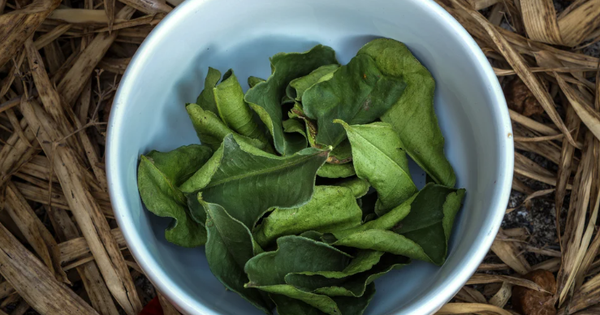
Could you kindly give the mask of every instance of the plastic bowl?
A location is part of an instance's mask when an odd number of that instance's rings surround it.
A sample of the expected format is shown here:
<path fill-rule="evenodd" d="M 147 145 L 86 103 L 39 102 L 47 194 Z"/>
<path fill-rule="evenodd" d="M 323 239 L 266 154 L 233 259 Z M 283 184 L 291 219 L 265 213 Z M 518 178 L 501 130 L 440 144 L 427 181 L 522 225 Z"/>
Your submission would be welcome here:
<path fill-rule="evenodd" d="M 108 134 L 107 170 L 111 197 L 116 217 L 131 251 L 152 282 L 184 314 L 262 314 L 234 293 L 228 292 L 210 272 L 202 248 L 186 249 L 168 243 L 164 238 L 164 230 L 170 220 L 156 217 L 143 208 L 137 189 L 136 174 L 139 155 L 154 149 L 166 151 L 198 141 L 184 107 L 185 102 L 194 102 L 202 87 L 208 65 L 224 71 L 232 67 L 242 82 L 249 75 L 268 77 L 270 69 L 268 58 L 278 52 L 304 51 L 319 43 L 335 48 L 341 64 L 347 63 L 363 44 L 376 37 L 388 37 L 403 41 L 431 72 L 437 82 L 435 108 L 446 142 L 446 153 L 457 174 L 457 186 L 468 188 L 464 206 L 456 220 L 447 261 L 441 268 L 420 261 L 376 280 L 377 292 L 366 314 L 429 314 L 435 312 L 457 292 L 474 272 L 489 249 L 501 223 L 510 192 L 513 170 L 513 146 L 510 121 L 504 97 L 496 77 L 484 54 L 461 25 L 431 0 L 252 0 L 188 0 L 167 16 L 147 38 L 134 57 L 122 80 L 112 108 Z"/>

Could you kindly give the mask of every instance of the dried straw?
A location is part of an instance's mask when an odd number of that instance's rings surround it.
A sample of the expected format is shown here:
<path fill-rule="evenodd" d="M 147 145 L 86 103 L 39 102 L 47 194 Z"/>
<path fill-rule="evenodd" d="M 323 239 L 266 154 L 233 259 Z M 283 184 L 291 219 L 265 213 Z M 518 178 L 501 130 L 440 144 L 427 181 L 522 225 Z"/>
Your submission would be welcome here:
<path fill-rule="evenodd" d="M 0 250 L 0 315 L 11 305 L 11 314 L 24 314 L 30 309 L 43 313 L 105 314 L 137 314 L 147 296 L 139 287 L 143 273 L 128 254 L 123 236 L 116 226 L 107 191 L 104 157 L 106 124 L 115 90 L 135 51 L 149 33 L 181 0 L 101 0 L 68 1 L 48 0 L 0 0 Z M 441 309 L 439 314 L 514 314 L 510 301 L 514 288 L 524 287 L 542 292 L 542 284 L 520 278 L 530 271 L 540 269 L 551 271 L 557 278 L 556 307 L 558 314 L 598 314 L 600 310 L 600 233 L 598 227 L 600 195 L 600 83 L 598 57 L 584 54 L 581 50 L 595 47 L 600 40 L 600 0 L 574 0 L 562 12 L 556 12 L 552 0 L 435 0 L 459 21 L 475 39 L 491 62 L 507 93 L 511 91 L 508 81 L 521 80 L 543 111 L 531 114 L 509 104 L 516 150 L 513 189 L 523 194 L 505 211 L 510 218 L 527 210 L 539 216 L 538 205 L 554 200 L 553 210 L 542 214 L 555 221 L 556 240 L 546 239 L 547 246 L 536 241 L 544 237 L 523 226 L 500 231 L 486 260 L 479 266 L 478 271 L 457 294 L 452 302 Z M 165 314 L 179 314 L 160 293 L 159 298 Z M 82 289 L 77 292 L 62 284 L 68 280 Z"/>

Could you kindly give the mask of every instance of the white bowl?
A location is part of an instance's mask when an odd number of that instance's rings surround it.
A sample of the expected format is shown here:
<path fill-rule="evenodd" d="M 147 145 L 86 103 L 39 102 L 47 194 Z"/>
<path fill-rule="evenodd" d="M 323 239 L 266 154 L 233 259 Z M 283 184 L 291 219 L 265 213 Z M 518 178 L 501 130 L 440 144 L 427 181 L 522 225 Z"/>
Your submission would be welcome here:
<path fill-rule="evenodd" d="M 169 220 L 156 217 L 143 208 L 137 189 L 136 172 L 139 155 L 154 149 L 166 151 L 198 141 L 184 107 L 185 102 L 193 102 L 201 90 L 208 65 L 224 71 L 232 67 L 242 82 L 249 74 L 267 78 L 270 72 L 269 57 L 279 52 L 304 51 L 319 43 L 336 49 L 341 64 L 346 64 L 362 45 L 377 37 L 388 37 L 403 41 L 432 73 L 437 83 L 435 107 L 446 142 L 446 153 L 457 174 L 458 186 L 468 188 L 464 206 L 456 220 L 447 261 L 441 268 L 418 261 L 405 268 L 386 275 L 376 282 L 377 292 L 366 314 L 429 314 L 435 312 L 457 292 L 474 272 L 489 249 L 502 220 L 510 192 L 513 170 L 513 146 L 510 121 L 503 94 L 493 71 L 483 53 L 465 30 L 439 6 L 430 0 L 252 0 L 188 0 L 167 16 L 140 47 L 123 78 L 113 106 L 108 133 L 107 172 L 114 211 L 131 252 L 157 288 L 185 314 L 262 314 L 234 293 L 228 292 L 210 272 L 202 248 L 186 249 L 168 243 L 163 235 Z"/>

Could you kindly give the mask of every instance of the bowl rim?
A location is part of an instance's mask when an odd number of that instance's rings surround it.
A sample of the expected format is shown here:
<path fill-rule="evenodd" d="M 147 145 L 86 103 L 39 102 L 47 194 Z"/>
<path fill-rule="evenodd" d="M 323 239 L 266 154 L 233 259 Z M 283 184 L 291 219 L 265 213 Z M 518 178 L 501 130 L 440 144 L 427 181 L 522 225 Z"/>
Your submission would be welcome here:
<path fill-rule="evenodd" d="M 124 110 L 125 104 L 123 100 L 127 98 L 130 90 L 129 85 L 134 81 L 135 74 L 144 63 L 149 51 L 162 40 L 175 25 L 180 15 L 211 0 L 199 0 L 195 1 L 185 1 L 176 7 L 148 36 L 136 52 L 123 76 L 115 97 L 108 124 L 106 152 L 106 170 L 110 197 L 116 219 L 126 242 L 137 263 L 157 289 L 183 313 L 192 314 L 218 314 L 196 300 L 184 291 L 169 278 L 146 247 L 134 225 L 132 216 L 126 203 L 125 185 L 117 175 L 120 171 L 118 150 L 114 148 L 119 142 L 120 127 L 123 123 Z M 479 246 L 475 246 L 469 249 L 469 259 L 464 259 L 463 267 L 453 271 L 439 286 L 438 291 L 426 293 L 423 298 L 431 297 L 426 303 L 415 303 L 408 308 L 396 312 L 396 314 L 431 314 L 437 311 L 459 291 L 475 271 L 489 250 L 499 230 L 511 192 L 514 163 L 514 143 L 512 137 L 512 126 L 503 91 L 492 68 L 483 52 L 463 26 L 443 8 L 432 0 L 410 0 L 444 22 L 443 24 L 457 34 L 460 39 L 471 51 L 475 60 L 479 65 L 489 87 L 493 101 L 491 105 L 493 113 L 497 115 L 499 134 L 507 135 L 507 141 L 500 146 L 499 167 L 499 177 L 497 181 L 496 197 L 489 206 L 490 218 L 479 232 L 480 238 Z"/>

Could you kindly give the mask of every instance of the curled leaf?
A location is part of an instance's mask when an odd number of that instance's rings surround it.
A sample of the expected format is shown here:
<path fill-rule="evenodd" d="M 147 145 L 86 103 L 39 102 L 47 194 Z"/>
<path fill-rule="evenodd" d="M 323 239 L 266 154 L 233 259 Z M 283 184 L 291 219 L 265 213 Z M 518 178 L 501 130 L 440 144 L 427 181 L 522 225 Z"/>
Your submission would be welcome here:
<path fill-rule="evenodd" d="M 333 74 L 331 78 L 314 85 L 305 91 L 303 95 L 303 109 L 308 117 L 318 122 L 318 133 L 316 139 L 317 143 L 327 145 L 338 146 L 346 137 L 345 132 L 341 126 L 333 123 L 336 118 L 354 124 L 363 124 L 372 122 L 377 119 L 395 104 L 402 94 L 406 85 L 402 79 L 398 77 L 387 76 L 379 70 L 373 58 L 365 55 L 357 55 L 347 65 L 339 67 Z"/>
<path fill-rule="evenodd" d="M 381 260 L 373 267 L 356 274 L 349 274 L 343 277 L 342 274 L 336 274 L 324 272 L 320 273 L 294 273 L 286 275 L 286 282 L 304 290 L 318 294 L 322 294 L 330 296 L 362 297 L 367 290 L 368 285 L 393 269 L 400 269 L 411 261 L 405 257 L 386 254 L 380 258 Z"/>
<path fill-rule="evenodd" d="M 231 69 L 224 76 L 222 82 L 215 87 L 213 92 L 215 99 L 215 103 L 220 117 L 225 124 L 242 135 L 253 139 L 257 139 L 265 143 L 268 142 L 263 131 L 255 120 L 254 114 L 248 105 L 244 100 L 244 94 L 237 78 Z"/>
<path fill-rule="evenodd" d="M 187 209 L 185 195 L 177 188 L 178 184 L 188 179 L 194 171 L 204 165 L 213 151 L 206 146 L 196 145 L 182 147 L 170 152 L 165 153 L 153 151 L 146 156 L 142 155 L 138 171 L 138 186 L 142 200 L 147 209 L 158 216 L 173 218 L 173 222 L 165 232 L 165 236 L 168 241 L 184 247 L 194 247 L 204 245 L 206 238 L 206 231 L 203 225 L 193 220 Z"/>
<path fill-rule="evenodd" d="M 399 136 L 403 146 L 416 163 L 430 175 L 438 183 L 451 187 L 455 185 L 455 175 L 452 167 L 444 155 L 444 139 L 438 124 L 433 105 L 435 82 L 429 71 L 417 60 L 403 43 L 390 39 L 382 39 L 372 40 L 358 51 L 358 55 L 367 55 L 373 58 L 381 72 L 387 75 L 404 78 L 406 85 L 406 91 L 390 110 L 381 117 L 382 121 L 391 124 L 394 130 Z"/>
<path fill-rule="evenodd" d="M 321 177 L 328 178 L 347 178 L 356 175 L 354 167 L 352 163 L 344 164 L 332 164 L 326 163 L 318 170 L 317 175 Z"/>
<path fill-rule="evenodd" d="M 332 244 L 336 246 L 344 246 L 387 252 L 395 255 L 404 256 L 411 258 L 429 262 L 433 262 L 431 259 L 418 244 L 407 238 L 391 231 L 371 229 L 365 231 L 352 234 Z"/>
<path fill-rule="evenodd" d="M 190 103 L 186 105 L 186 109 L 190 118 L 191 118 L 194 128 L 202 144 L 204 144 L 217 151 L 226 135 L 236 133 L 231 129 L 212 111 L 203 109 L 203 107 L 199 105 Z M 215 109 L 216 111 L 216 104 Z"/>
<path fill-rule="evenodd" d="M 307 231 L 315 231 L 323 233 L 346 229 L 359 226 L 362 220 L 362 211 L 358 206 L 352 192 L 349 188 L 333 186 L 316 186 L 312 199 L 306 204 L 298 208 L 288 209 L 276 209 L 266 217 L 254 233 L 257 242 L 263 246 L 265 246 L 277 238 L 286 235 L 292 235 L 301 233 Z"/>
<path fill-rule="evenodd" d="M 221 73 L 219 70 L 209 67 L 204 83 L 204 89 L 197 98 L 196 102 L 201 108 L 205 110 L 210 111 L 216 115 L 218 115 L 218 112 L 214 96 L 214 88 L 218 83 L 221 78 Z"/>
<path fill-rule="evenodd" d="M 464 189 L 458 190 L 434 184 L 428 184 L 415 197 L 379 218 L 368 222 L 356 228 L 345 231 L 335 232 L 334 237 L 339 240 L 332 245 L 345 246 L 382 251 L 430 262 L 439 265 L 443 264 L 446 258 L 448 241 L 456 214 L 460 208 L 465 193 Z M 404 219 L 397 220 L 400 216 Z"/>
<path fill-rule="evenodd" d="M 342 314 L 334 300 L 328 296 L 316 294 L 300 290 L 291 285 L 281 284 L 277 285 L 257 286 L 250 284 L 247 288 L 255 288 L 273 294 L 282 295 L 305 303 L 313 307 L 326 314 L 335 315 Z"/>
<path fill-rule="evenodd" d="M 267 81 L 264 79 L 253 76 L 249 76 L 247 82 L 250 88 L 252 88 L 260 83 Z"/>
<path fill-rule="evenodd" d="M 366 195 L 370 189 L 370 184 L 365 180 L 358 178 L 352 178 L 344 180 L 338 184 L 339 186 L 344 187 L 351 189 L 352 192 L 355 198 L 360 198 Z"/>
<path fill-rule="evenodd" d="M 288 84 L 294 79 L 306 75 L 321 66 L 331 64 L 337 64 L 335 57 L 335 53 L 330 47 L 319 45 L 304 53 L 281 53 L 274 55 L 271 59 L 272 74 L 265 82 L 257 84 L 246 93 L 245 99 L 267 127 L 273 138 L 274 145 L 276 150 L 283 155 L 290 155 L 304 148 L 304 140 L 300 135 L 292 134 L 284 134 L 282 125 L 283 115 L 281 109 L 281 100 L 285 94 L 285 90 Z"/>
<path fill-rule="evenodd" d="M 375 219 L 371 221 L 365 223 L 357 227 L 345 230 L 338 231 L 331 233 L 338 239 L 342 239 L 355 233 L 366 231 L 372 229 L 385 230 L 389 230 L 393 228 L 401 222 L 405 217 L 409 215 L 413 203 L 418 194 L 416 194 L 403 203 L 382 216 Z"/>
<path fill-rule="evenodd" d="M 297 236 L 283 236 L 277 240 L 278 247 L 276 251 L 262 253 L 251 258 L 244 267 L 250 281 L 249 286 L 256 287 L 286 284 L 285 277 L 289 273 L 309 271 L 315 272 L 320 271 L 342 271 L 349 263 L 350 259 L 349 255 L 329 245 L 303 237 Z M 296 259 L 301 256 L 303 259 Z"/>
<path fill-rule="evenodd" d="M 286 90 L 286 93 L 289 99 L 301 102 L 304 92 L 309 88 L 315 84 L 320 82 L 331 78 L 334 71 L 338 69 L 339 65 L 335 64 L 331 64 L 322 66 L 316 69 L 309 74 L 305 76 L 297 78 L 291 81 Z"/>
<path fill-rule="evenodd" d="M 455 217 L 462 204 L 465 193 L 464 189 L 457 190 L 439 185 L 435 185 L 429 184 L 420 192 L 411 206 L 411 212 L 394 229 L 394 231 L 401 234 L 418 243 L 437 265 L 441 265 L 445 260 L 447 252 L 447 245 L 450 235 Z"/>
<path fill-rule="evenodd" d="M 389 124 L 378 122 L 367 125 L 351 125 L 339 120 L 335 120 L 345 129 L 351 144 L 354 167 L 358 177 L 368 181 L 377 191 L 379 198 L 375 210 L 378 215 L 382 215 L 394 207 L 400 204 L 416 193 L 417 189 L 410 176 L 407 159 L 402 142 Z"/>
<path fill-rule="evenodd" d="M 247 227 L 240 222 L 229 215 L 224 208 L 219 205 L 200 201 L 206 213 L 207 219 L 206 224 L 207 238 L 205 251 L 210 270 L 216 276 L 218 280 L 230 290 L 235 292 L 258 308 L 269 314 L 271 309 L 270 300 L 266 301 L 258 290 L 251 288 L 245 288 L 244 284 L 248 282 L 248 278 L 244 271 L 244 267 L 247 261 L 253 257 L 254 253 L 261 250 L 256 249 L 250 232 Z"/>
<path fill-rule="evenodd" d="M 258 219 L 269 209 L 276 207 L 281 208 L 292 208 L 300 206 L 309 201 L 313 193 L 317 169 L 327 160 L 328 152 L 311 148 L 306 149 L 286 158 L 267 153 L 242 142 L 237 141 L 232 134 L 225 138 L 221 147 L 209 161 L 181 186 L 181 190 L 187 194 L 196 194 L 201 191 L 203 200 L 221 205 L 225 208 L 231 216 L 245 224 L 249 228 L 253 228 Z"/>

